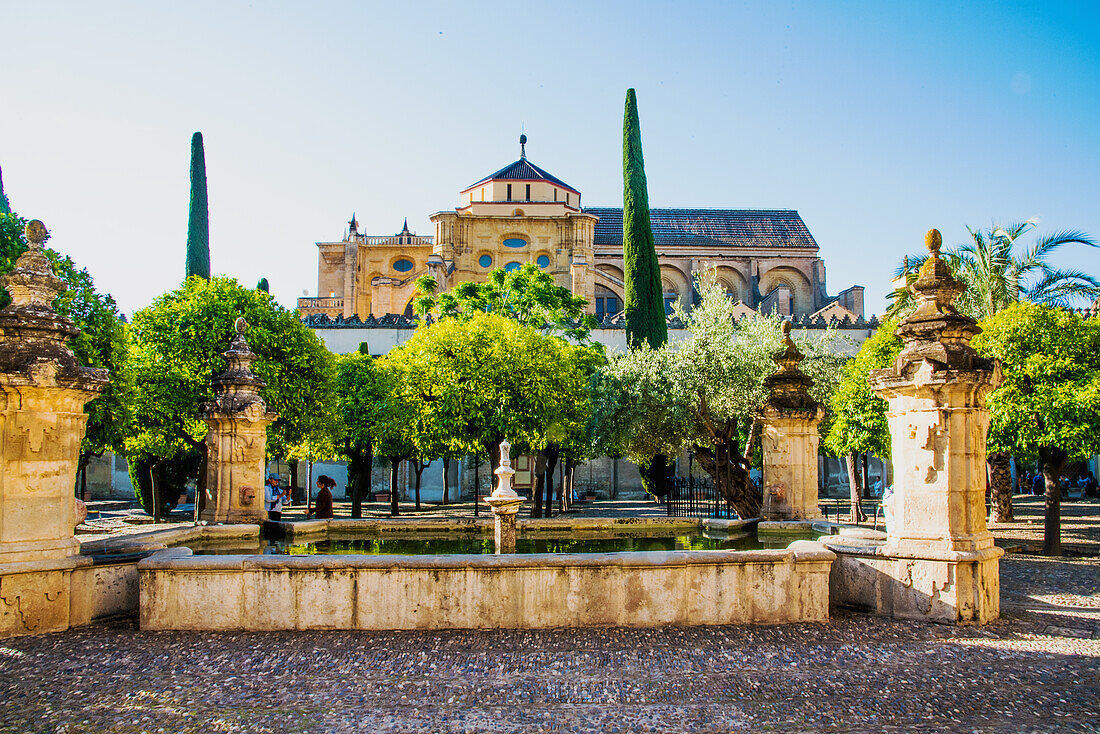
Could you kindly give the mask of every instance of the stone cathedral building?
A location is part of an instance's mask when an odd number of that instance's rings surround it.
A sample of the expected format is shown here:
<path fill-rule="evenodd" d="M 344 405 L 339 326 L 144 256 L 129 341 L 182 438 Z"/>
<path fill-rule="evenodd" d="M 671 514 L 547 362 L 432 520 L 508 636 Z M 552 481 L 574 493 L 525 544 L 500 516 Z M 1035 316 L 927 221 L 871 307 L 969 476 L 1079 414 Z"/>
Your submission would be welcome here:
<path fill-rule="evenodd" d="M 417 277 L 431 274 L 444 292 L 460 282 L 483 280 L 491 269 L 502 267 L 510 269 L 532 261 L 552 274 L 556 282 L 588 300 L 590 311 L 603 320 L 621 311 L 623 302 L 622 208 L 583 206 L 581 191 L 527 159 L 523 135 L 519 159 L 461 189 L 457 207 L 432 214 L 435 236 L 417 236 L 405 228 L 393 236 L 364 235 L 354 215 L 342 241 L 318 242 L 318 296 L 297 300 L 302 315 L 347 319 L 409 314 Z M 785 316 L 855 320 L 863 316 L 863 286 L 853 286 L 831 297 L 826 288 L 825 265 L 812 234 L 795 210 L 654 208 L 651 217 L 667 308 L 677 301 L 689 308 L 693 300 L 693 275 L 713 267 L 723 288 L 743 305 L 744 311 L 777 312 Z"/>

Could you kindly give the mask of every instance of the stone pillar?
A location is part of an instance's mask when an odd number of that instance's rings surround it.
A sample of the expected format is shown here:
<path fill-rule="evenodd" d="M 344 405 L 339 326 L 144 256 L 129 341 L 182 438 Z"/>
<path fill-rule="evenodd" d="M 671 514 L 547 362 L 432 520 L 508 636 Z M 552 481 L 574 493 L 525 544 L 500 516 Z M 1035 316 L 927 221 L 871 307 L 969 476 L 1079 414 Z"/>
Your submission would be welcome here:
<path fill-rule="evenodd" d="M 500 445 L 500 465 L 494 472 L 498 477 L 498 486 L 485 501 L 489 504 L 494 515 L 494 532 L 495 550 L 497 554 L 514 553 L 516 546 L 516 521 L 519 507 L 527 498 L 518 496 L 511 485 L 515 471 L 510 464 L 510 444 L 505 440 Z"/>
<path fill-rule="evenodd" d="M 939 256 L 941 234 L 931 229 L 925 239 L 930 253 L 913 287 L 918 303 L 914 312 L 900 322 L 896 333 L 905 344 L 893 367 L 871 372 L 870 383 L 874 391 L 887 400 L 894 475 L 892 530 L 881 553 L 898 561 L 894 575 L 908 590 L 899 616 L 929 616 L 961 622 L 985 622 L 999 616 L 998 559 L 1002 551 L 994 547 L 993 535 L 987 530 L 984 497 L 986 485 L 986 434 L 990 420 L 985 398 L 1001 381 L 1000 364 L 979 357 L 969 342 L 980 330 L 974 320 L 958 313 L 952 305 L 965 286 L 954 279 L 947 264 Z"/>
<path fill-rule="evenodd" d="M 0 636 L 66 629 L 69 623 L 69 588 L 72 568 L 91 561 L 79 557 L 79 544 L 73 536 L 78 512 L 73 489 L 81 442 L 88 417 L 83 406 L 104 390 L 108 377 L 106 370 L 81 367 L 66 342 L 80 332 L 69 319 L 54 312 L 50 304 L 66 287 L 53 272 L 42 246 L 46 236 L 44 224 L 34 219 L 25 228 L 30 249 L 20 257 L 13 272 L 2 278 L 13 302 L 0 312 Z"/>
<path fill-rule="evenodd" d="M 762 515 L 769 520 L 808 520 L 822 517 L 818 503 L 818 453 L 819 439 L 818 426 L 824 415 L 824 408 L 811 397 L 808 391 L 814 382 L 797 367 L 804 358 L 790 337 L 791 322 L 783 323 L 783 350 L 774 356 L 779 368 L 763 382 L 771 392 L 762 409 L 763 482 L 764 492 Z"/>
<path fill-rule="evenodd" d="M 243 318 L 238 318 L 235 325 L 236 333 L 225 356 L 228 362 L 226 371 L 213 378 L 215 401 L 203 405 L 201 414 L 209 429 L 206 439 L 206 501 L 199 518 L 207 523 L 240 523 L 257 522 L 266 519 L 264 496 L 267 426 L 277 418 L 277 414 L 270 412 L 258 392 L 266 384 L 251 372 L 250 365 L 255 358 L 245 338 L 247 324 Z"/>

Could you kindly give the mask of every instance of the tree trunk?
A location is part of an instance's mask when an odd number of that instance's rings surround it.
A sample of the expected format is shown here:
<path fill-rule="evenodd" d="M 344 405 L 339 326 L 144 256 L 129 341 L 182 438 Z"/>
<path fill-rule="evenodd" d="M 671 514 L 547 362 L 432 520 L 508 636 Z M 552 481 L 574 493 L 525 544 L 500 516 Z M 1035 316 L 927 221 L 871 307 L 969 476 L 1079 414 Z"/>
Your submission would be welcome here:
<path fill-rule="evenodd" d="M 402 457 L 391 457 L 390 480 L 390 506 L 391 516 L 399 516 L 398 488 L 398 472 Z"/>
<path fill-rule="evenodd" d="M 421 502 L 420 493 L 422 481 L 422 473 L 429 467 L 431 462 L 423 462 L 418 458 L 414 459 L 409 459 L 409 463 L 415 474 L 415 508 L 418 512 L 421 508 Z"/>
<path fill-rule="evenodd" d="M 712 478 L 717 492 L 737 513 L 743 519 L 760 517 L 762 506 L 762 496 L 750 479 L 748 461 L 740 455 L 737 445 L 727 441 L 716 441 L 712 447 L 697 447 L 695 456 L 701 466 Z"/>
<path fill-rule="evenodd" d="M 369 444 L 364 449 L 359 450 L 346 447 L 346 452 L 350 459 L 349 468 L 349 480 L 351 484 L 352 494 L 351 498 L 352 502 L 351 514 L 352 518 L 362 518 L 362 504 L 364 499 L 370 491 L 372 475 L 373 453 L 373 446 Z"/>
<path fill-rule="evenodd" d="M 548 518 L 553 516 L 553 489 L 554 485 L 553 480 L 554 470 L 557 464 L 558 458 L 561 450 L 554 448 L 547 451 L 547 461 L 545 469 L 544 492 L 545 490 L 544 517 Z"/>
<path fill-rule="evenodd" d="M 442 495 L 441 502 L 445 507 L 448 503 L 449 485 L 449 480 L 450 458 L 443 458 Z"/>
<path fill-rule="evenodd" d="M 1012 504 L 1013 490 L 1011 478 L 1010 455 L 1006 452 L 994 452 L 987 455 L 987 461 L 990 475 L 991 497 L 991 520 L 998 523 L 1013 522 Z"/>
<path fill-rule="evenodd" d="M 1062 555 L 1060 532 L 1060 513 L 1061 491 L 1059 483 L 1059 479 L 1066 463 L 1067 455 L 1064 450 L 1055 448 L 1040 448 L 1039 457 L 1045 484 L 1045 506 L 1043 555 L 1054 556 Z"/>
<path fill-rule="evenodd" d="M 290 477 L 289 481 L 291 493 L 291 497 L 295 503 L 300 503 L 303 499 L 303 494 L 298 483 L 298 476 L 299 460 L 295 459 L 287 459 L 287 461 Z"/>
<path fill-rule="evenodd" d="M 639 471 L 643 487 L 646 492 L 656 497 L 661 497 L 667 494 L 668 488 L 667 481 L 672 466 L 667 457 L 661 454 L 655 454 L 650 460 L 639 465 Z"/>
<path fill-rule="evenodd" d="M 845 458 L 850 488 L 850 517 L 853 524 L 866 521 L 867 517 L 862 509 L 862 500 L 863 492 L 859 468 L 860 455 L 854 452 L 849 452 Z"/>
<path fill-rule="evenodd" d="M 543 498 L 545 479 L 545 472 L 548 458 L 545 451 L 541 451 L 536 455 L 533 470 L 533 481 L 532 492 L 534 500 L 531 513 L 531 518 L 539 518 L 543 517 Z"/>
<path fill-rule="evenodd" d="M 150 463 L 149 471 L 152 500 L 152 509 L 153 523 L 156 524 L 160 522 L 162 505 L 161 492 L 161 483 L 159 473 L 159 469 L 161 462 Z"/>
<path fill-rule="evenodd" d="M 503 438 L 482 443 L 489 458 L 491 476 L 490 477 L 490 493 L 495 488 L 494 483 L 495 471 L 500 465 L 501 456 L 500 455 L 500 444 Z"/>

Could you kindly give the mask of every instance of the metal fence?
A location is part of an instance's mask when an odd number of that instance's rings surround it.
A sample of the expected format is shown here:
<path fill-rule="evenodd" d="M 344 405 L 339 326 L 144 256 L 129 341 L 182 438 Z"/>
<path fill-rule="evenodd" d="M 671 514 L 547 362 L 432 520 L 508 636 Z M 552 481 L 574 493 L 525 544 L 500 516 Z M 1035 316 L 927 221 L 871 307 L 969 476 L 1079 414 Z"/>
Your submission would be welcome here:
<path fill-rule="evenodd" d="M 667 480 L 664 500 L 666 507 L 666 516 L 674 517 L 730 518 L 735 516 L 728 504 L 717 494 L 712 480 L 706 478 L 690 477 L 672 477 Z"/>

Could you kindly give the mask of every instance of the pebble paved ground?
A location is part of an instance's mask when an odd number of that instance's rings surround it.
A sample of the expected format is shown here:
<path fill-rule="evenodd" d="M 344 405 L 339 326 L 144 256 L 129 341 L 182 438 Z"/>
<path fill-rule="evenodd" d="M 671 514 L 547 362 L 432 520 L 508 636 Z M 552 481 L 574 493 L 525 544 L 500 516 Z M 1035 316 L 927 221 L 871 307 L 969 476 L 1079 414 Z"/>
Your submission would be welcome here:
<path fill-rule="evenodd" d="M 129 621 L 98 625 L 64 633 L 0 641 L 0 732 L 562 732 L 585 731 L 620 732 L 1100 732 L 1100 558 L 1058 559 L 1010 553 L 1001 564 L 1003 619 L 980 629 L 902 622 L 840 612 L 825 624 L 693 628 L 460 632 L 317 632 L 264 634 L 144 633 Z"/>

